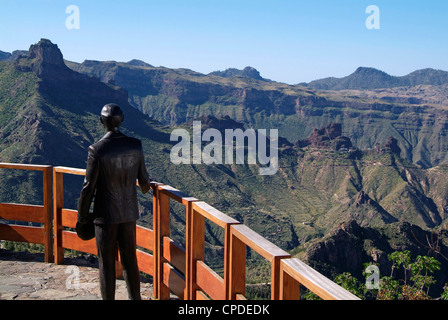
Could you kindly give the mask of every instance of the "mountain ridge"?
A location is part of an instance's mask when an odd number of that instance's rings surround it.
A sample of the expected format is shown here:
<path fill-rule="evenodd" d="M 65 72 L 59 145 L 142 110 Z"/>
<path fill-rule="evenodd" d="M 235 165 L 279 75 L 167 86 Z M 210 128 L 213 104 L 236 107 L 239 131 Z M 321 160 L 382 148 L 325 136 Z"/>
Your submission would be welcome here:
<path fill-rule="evenodd" d="M 175 126 L 185 123 L 189 123 L 192 119 L 208 115 L 218 117 L 228 116 L 248 127 L 257 128 L 278 128 L 280 135 L 285 137 L 292 143 L 306 138 L 316 128 L 324 127 L 333 121 L 343 123 L 344 135 L 350 136 L 354 146 L 363 149 L 373 148 L 376 142 L 381 142 L 391 136 L 397 139 L 403 157 L 417 164 L 427 168 L 448 162 L 448 154 L 444 140 L 447 133 L 448 112 L 446 111 L 448 104 L 448 85 L 426 87 L 422 85 L 407 89 L 367 91 L 348 90 L 325 92 L 308 89 L 302 86 L 293 86 L 246 77 L 226 77 L 205 75 L 186 69 L 172 69 L 161 67 L 154 67 L 142 61 L 132 60 L 128 63 L 123 62 L 86 60 L 82 64 L 64 61 L 69 68 L 87 76 L 99 78 L 101 82 L 114 86 L 119 90 L 126 90 L 128 94 L 128 102 L 134 107 L 165 125 Z M 360 67 L 355 73 L 362 77 L 373 72 L 379 77 L 392 78 L 384 72 L 374 69 Z M 409 77 L 421 77 L 433 69 L 412 72 Z M 22 61 L 19 54 L 14 61 Z"/>
<path fill-rule="evenodd" d="M 92 61 L 86 61 L 81 64 L 68 63 L 69 67 L 78 72 L 97 77 L 105 83 L 112 83 L 128 90 L 130 103 L 142 112 L 166 125 L 175 126 L 189 122 L 195 118 L 207 115 L 218 117 L 227 116 L 252 128 L 277 128 L 280 135 L 285 137 L 292 143 L 305 138 L 316 128 L 321 128 L 332 122 L 342 122 L 345 136 L 350 136 L 354 145 L 362 149 L 373 148 L 376 142 L 382 142 L 391 135 L 397 140 L 403 157 L 424 167 L 431 167 L 448 161 L 448 151 L 444 146 L 448 117 L 448 84 L 440 86 L 411 87 L 407 90 L 402 89 L 372 91 L 364 90 L 320 91 L 301 86 L 292 86 L 275 82 L 269 82 L 246 77 L 224 77 L 210 76 L 183 69 L 156 68 L 130 66 L 125 63 Z M 366 69 L 360 69 L 358 73 L 364 73 Z M 411 126 L 416 123 L 421 123 L 416 127 Z M 428 154 L 427 149 L 435 150 Z M 378 71 L 379 75 L 386 74 Z"/>
<path fill-rule="evenodd" d="M 448 84 L 448 71 L 428 67 L 421 69 L 417 69 L 404 76 L 393 76 L 382 70 L 372 67 L 359 66 L 352 74 L 339 78 L 331 76 L 306 82 L 296 84 L 318 90 L 336 90 L 359 89 L 371 89 L 388 88 L 404 86 L 414 86 L 422 84 L 435 85 Z M 230 67 L 222 71 L 214 71 L 207 74 L 191 71 L 200 76 L 204 76 L 211 75 L 226 78 L 239 77 L 270 82 L 271 80 L 262 77 L 257 69 L 248 66 L 242 69 Z M 17 50 L 11 53 L 0 50 L 0 61 L 5 60 L 10 61 L 15 60 L 18 56 L 27 54 L 26 50 Z M 135 66 L 140 67 L 162 68 L 169 69 L 161 66 L 157 67 L 141 60 L 134 59 L 127 62 L 108 61 L 112 63 L 124 63 Z M 85 60 L 82 64 L 86 62 L 101 62 L 94 60 Z M 78 63 L 66 61 L 73 66 Z"/>
<path fill-rule="evenodd" d="M 369 67 L 359 67 L 351 74 L 341 78 L 331 77 L 315 80 L 305 84 L 307 87 L 319 90 L 343 90 L 356 89 L 360 90 L 365 89 L 374 89 L 413 86 L 425 84 L 428 85 L 440 85 L 448 83 L 448 71 L 429 68 L 421 69 L 414 71 L 404 76 L 392 76 L 383 71 Z"/>

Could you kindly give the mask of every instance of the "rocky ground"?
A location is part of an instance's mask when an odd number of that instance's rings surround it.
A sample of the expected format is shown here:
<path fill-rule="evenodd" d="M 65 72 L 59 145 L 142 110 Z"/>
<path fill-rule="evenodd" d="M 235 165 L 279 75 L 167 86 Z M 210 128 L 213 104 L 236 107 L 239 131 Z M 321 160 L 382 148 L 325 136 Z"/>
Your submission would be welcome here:
<path fill-rule="evenodd" d="M 76 258 L 65 258 L 65 265 L 58 265 L 44 262 L 43 254 L 18 253 L 0 249 L 0 300 L 101 300 L 99 287 L 97 261 L 91 256 L 80 256 Z M 126 285 L 123 279 L 117 279 L 116 286 L 116 300 L 128 300 L 127 296 Z M 141 286 L 141 291 L 142 299 L 151 299 L 152 295 L 152 284 L 146 279 L 142 277 Z"/>

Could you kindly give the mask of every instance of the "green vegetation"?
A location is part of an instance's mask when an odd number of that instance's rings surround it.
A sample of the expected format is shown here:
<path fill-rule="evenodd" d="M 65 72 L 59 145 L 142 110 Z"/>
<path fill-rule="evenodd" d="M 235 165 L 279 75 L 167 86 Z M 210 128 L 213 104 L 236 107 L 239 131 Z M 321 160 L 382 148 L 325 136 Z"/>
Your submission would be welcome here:
<path fill-rule="evenodd" d="M 0 243 L 0 248 L 7 250 L 9 250 L 15 252 L 20 252 L 39 253 L 44 253 L 44 246 L 39 244 L 28 243 L 20 242 L 15 242 L 11 241 L 1 240 Z"/>
<path fill-rule="evenodd" d="M 37 78 L 34 74 L 30 73 L 23 74 L 19 72 L 9 63 L 0 61 L 0 102 L 1 100 L 0 109 L 0 122 L 4 131 L 3 126 L 8 127 L 9 123 L 19 111 L 19 107 L 27 104 L 34 96 L 36 92 Z"/>
<path fill-rule="evenodd" d="M 389 260 L 392 264 L 390 276 L 384 276 L 380 278 L 379 289 L 368 289 L 365 283 L 361 283 L 348 272 L 339 275 L 335 278 L 335 282 L 359 297 L 365 299 L 388 300 L 425 300 L 432 299 L 429 294 L 430 286 L 435 283 L 434 272 L 440 269 L 440 262 L 432 257 L 418 255 L 413 261 L 410 251 L 407 250 L 403 251 L 396 251 L 388 255 Z M 443 300 L 448 300 L 448 285 L 445 283 L 444 290 L 439 298 Z M 401 270 L 401 276 L 398 275 Z M 309 298 L 313 298 L 312 294 Z"/>

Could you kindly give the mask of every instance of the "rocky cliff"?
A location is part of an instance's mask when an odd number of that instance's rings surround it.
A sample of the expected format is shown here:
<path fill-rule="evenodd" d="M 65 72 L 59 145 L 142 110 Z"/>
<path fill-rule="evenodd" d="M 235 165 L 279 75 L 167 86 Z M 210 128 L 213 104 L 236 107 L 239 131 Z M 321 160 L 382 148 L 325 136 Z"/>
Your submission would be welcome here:
<path fill-rule="evenodd" d="M 294 145 L 300 148 L 308 146 L 327 148 L 337 151 L 340 150 L 348 151 L 352 146 L 351 139 L 342 135 L 342 126 L 343 125 L 339 124 L 332 123 L 327 126 L 323 128 L 319 129 L 315 128 L 311 134 L 307 139 L 303 140 L 298 140 Z"/>

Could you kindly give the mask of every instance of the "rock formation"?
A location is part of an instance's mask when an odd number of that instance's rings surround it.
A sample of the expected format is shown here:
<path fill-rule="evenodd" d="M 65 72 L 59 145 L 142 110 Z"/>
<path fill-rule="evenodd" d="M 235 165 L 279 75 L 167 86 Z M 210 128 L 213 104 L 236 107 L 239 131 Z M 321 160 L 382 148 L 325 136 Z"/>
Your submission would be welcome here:
<path fill-rule="evenodd" d="M 295 143 L 296 146 L 301 148 L 309 146 L 320 147 L 331 149 L 336 151 L 341 150 L 347 150 L 352 147 L 352 143 L 348 137 L 342 136 L 342 125 L 338 123 L 332 123 L 327 126 L 320 129 L 314 129 L 310 136 L 304 140 L 300 140 Z"/>

